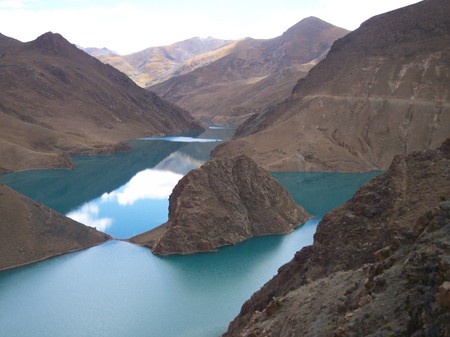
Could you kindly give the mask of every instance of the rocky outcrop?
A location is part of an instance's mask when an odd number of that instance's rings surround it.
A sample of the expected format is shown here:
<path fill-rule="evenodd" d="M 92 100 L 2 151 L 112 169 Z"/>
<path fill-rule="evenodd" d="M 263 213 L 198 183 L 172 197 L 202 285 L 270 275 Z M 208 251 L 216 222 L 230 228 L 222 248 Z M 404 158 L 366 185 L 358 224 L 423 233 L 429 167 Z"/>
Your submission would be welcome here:
<path fill-rule="evenodd" d="M 1 63 L 0 74 L 0 166 L 5 170 L 16 170 L 67 166 L 67 158 L 64 154 L 112 152 L 117 149 L 117 144 L 137 137 L 166 134 L 172 134 L 203 129 L 186 111 L 137 86 L 133 81 L 113 67 L 103 63 L 79 49 L 60 35 L 49 32 L 30 42 L 24 43 L 0 35 Z"/>
<path fill-rule="evenodd" d="M 450 274 L 450 138 L 439 149 L 413 153 L 406 157 L 396 157 L 388 171 L 369 182 L 358 191 L 353 198 L 340 207 L 328 213 L 319 224 L 314 239 L 314 244 L 299 251 L 292 261 L 280 268 L 278 274 L 244 304 L 238 317 L 230 324 L 228 332 L 223 336 L 297 336 L 299 331 L 306 336 L 450 336 L 449 284 Z"/>
<path fill-rule="evenodd" d="M 244 153 L 269 170 L 280 171 L 358 171 L 388 168 L 394 156 L 437 147 L 450 135 L 450 63 L 450 49 L 447 42 L 450 38 L 450 26 L 447 14 L 450 10 L 450 2 L 443 0 L 426 0 L 416 4 L 371 18 L 354 31 L 335 42 L 326 57 L 311 70 L 308 75 L 297 83 L 290 98 L 265 112 L 254 116 L 238 129 L 239 139 L 218 147 L 213 155 L 222 156 Z"/>
<path fill-rule="evenodd" d="M 111 238 L 107 235 L 98 231 L 94 228 L 88 227 L 70 219 L 55 211 L 20 194 L 0 183 L 0 270 L 31 263 L 51 257 L 97 245 Z"/>
<path fill-rule="evenodd" d="M 240 242 L 254 236 L 263 235 L 288 233 L 308 219 L 308 214 L 293 201 L 287 190 L 264 170 L 256 165 L 251 159 L 245 156 L 241 156 L 231 159 L 218 159 L 207 162 L 201 168 L 193 170 L 180 180 L 174 189 L 169 200 L 169 221 L 160 227 L 130 239 L 135 243 L 150 246 L 155 254 L 185 254 L 198 252 L 215 251 L 219 247 Z"/>

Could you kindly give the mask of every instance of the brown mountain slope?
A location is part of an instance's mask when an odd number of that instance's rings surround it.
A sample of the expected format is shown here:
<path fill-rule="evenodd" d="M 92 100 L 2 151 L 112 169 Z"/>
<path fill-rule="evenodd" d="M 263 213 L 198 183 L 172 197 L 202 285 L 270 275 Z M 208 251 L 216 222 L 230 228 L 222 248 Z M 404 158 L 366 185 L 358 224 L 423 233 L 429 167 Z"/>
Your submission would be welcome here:
<path fill-rule="evenodd" d="M 218 149 L 216 155 L 232 155 L 241 151 L 272 170 L 317 170 L 350 171 L 377 169 L 386 169 L 394 155 L 437 146 L 441 142 L 450 135 L 450 44 L 450 22 L 448 18 L 450 2 L 442 0 L 427 0 L 417 4 L 375 17 L 362 24 L 360 28 L 335 42 L 326 58 L 310 71 L 307 77 L 298 82 L 291 97 L 283 103 L 264 114 L 254 116 L 237 131 L 241 139 Z"/>
<path fill-rule="evenodd" d="M 201 128 L 186 111 L 135 85 L 129 78 L 112 67 L 104 64 L 80 50 L 58 34 L 46 33 L 32 42 L 24 43 L 4 37 L 0 37 L 0 167 L 4 170 L 17 170 L 30 168 L 59 166 L 68 161 L 61 155 L 76 152 L 96 152 L 114 149 L 116 143 L 140 136 L 166 133 L 174 133 Z"/>
<path fill-rule="evenodd" d="M 0 270 L 34 262 L 57 255 L 94 246 L 111 238 L 107 235 L 96 230 L 96 229 L 85 226 L 62 215 L 55 211 L 20 194 L 0 183 Z"/>
<path fill-rule="evenodd" d="M 198 68 L 191 72 L 181 76 L 174 77 L 164 82 L 147 88 L 190 111 L 196 117 L 203 120 L 213 120 L 217 122 L 231 122 L 235 124 L 240 123 L 252 113 L 263 109 L 267 106 L 288 97 L 298 79 L 305 76 L 318 59 L 322 58 L 336 39 L 346 34 L 346 30 L 333 26 L 317 18 L 311 17 L 303 20 L 288 30 L 281 36 L 272 39 L 264 40 L 246 39 L 239 42 L 223 57 L 208 65 Z"/>
<path fill-rule="evenodd" d="M 225 336 L 268 336 L 275 337 L 300 336 L 327 336 L 450 336 L 450 184 L 450 138 L 437 150 L 428 150 L 396 158 L 387 172 L 369 182 L 358 191 L 353 198 L 340 207 L 328 213 L 318 225 L 313 244 L 300 250 L 292 261 L 280 268 L 277 275 L 267 283 L 244 304 L 238 317 L 231 323 Z"/>
<path fill-rule="evenodd" d="M 131 54 L 122 56 L 112 53 L 107 53 L 99 56 L 98 50 L 87 51 L 92 55 L 104 62 L 110 64 L 126 74 L 141 87 L 147 87 L 164 81 L 174 76 L 177 76 L 191 71 L 197 68 L 208 64 L 223 56 L 237 41 L 210 38 L 199 38 L 197 37 L 165 46 L 153 47 Z"/>

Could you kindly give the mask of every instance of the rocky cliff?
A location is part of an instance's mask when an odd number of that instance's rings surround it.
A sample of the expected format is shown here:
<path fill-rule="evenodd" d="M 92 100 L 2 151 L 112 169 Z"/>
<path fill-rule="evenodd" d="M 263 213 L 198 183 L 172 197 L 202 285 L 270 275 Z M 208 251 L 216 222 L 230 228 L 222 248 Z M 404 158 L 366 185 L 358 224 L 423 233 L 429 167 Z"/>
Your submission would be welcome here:
<path fill-rule="evenodd" d="M 302 20 L 281 35 L 275 38 L 262 40 L 248 38 L 227 46 L 219 59 L 180 76 L 174 76 L 164 82 L 148 87 L 148 89 L 192 112 L 195 117 L 201 120 L 213 120 L 219 123 L 228 123 L 239 124 L 253 113 L 263 111 L 268 105 L 272 105 L 289 97 L 296 82 L 308 72 L 319 60 L 325 56 L 334 41 L 349 32 L 314 17 L 310 17 Z"/>
<path fill-rule="evenodd" d="M 107 235 L 93 228 L 85 226 L 64 216 L 57 212 L 20 194 L 0 183 L 0 270 L 30 263 L 61 254 L 79 250 L 99 244 L 111 238 Z"/>
<path fill-rule="evenodd" d="M 237 243 L 254 236 L 263 235 L 288 233 L 308 219 L 308 214 L 292 200 L 287 190 L 264 170 L 256 165 L 251 159 L 245 156 L 241 156 L 231 159 L 218 159 L 207 162 L 201 168 L 193 170 L 180 180 L 174 189 L 169 200 L 169 221 L 162 226 L 130 239 L 135 243 L 150 246 L 155 254 L 183 254 L 199 252 L 214 251 L 219 247 Z"/>
<path fill-rule="evenodd" d="M 252 116 L 238 131 L 239 139 L 218 148 L 214 155 L 234 155 L 240 152 L 245 153 L 270 170 L 285 170 L 356 171 L 388 168 L 395 155 L 436 147 L 450 136 L 450 46 L 450 24 L 448 17 L 450 2 L 443 0 L 426 0 L 416 4 L 374 17 L 365 22 L 356 30 L 336 41 L 325 59 L 316 65 L 307 76 L 297 83 L 290 98 L 264 113 Z"/>
<path fill-rule="evenodd" d="M 127 149 L 126 146 L 116 144 L 130 139 L 148 135 L 171 134 L 202 128 L 186 111 L 139 87 L 125 75 L 82 51 L 59 35 L 49 32 L 30 42 L 25 43 L 0 35 L 0 171 L 61 166 L 70 165 L 65 154 L 76 153 L 95 153 Z"/>
<path fill-rule="evenodd" d="M 224 336 L 371 336 L 450 336 L 450 138 L 439 149 L 416 152 L 406 157 L 400 156 L 396 157 L 387 172 L 369 182 L 358 191 L 353 198 L 340 207 L 328 213 L 318 225 L 313 245 L 304 248 L 296 254 L 293 260 L 279 269 L 278 274 L 244 304 L 238 317 L 230 324 L 228 332 Z"/>

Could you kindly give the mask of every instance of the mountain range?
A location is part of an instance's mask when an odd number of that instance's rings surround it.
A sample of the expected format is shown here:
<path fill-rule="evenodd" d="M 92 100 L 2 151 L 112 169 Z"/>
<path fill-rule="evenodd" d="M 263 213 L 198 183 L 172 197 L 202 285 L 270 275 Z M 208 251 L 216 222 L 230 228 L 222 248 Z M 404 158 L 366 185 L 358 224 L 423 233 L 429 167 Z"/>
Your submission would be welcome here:
<path fill-rule="evenodd" d="M 300 21 L 280 36 L 275 38 L 262 40 L 247 38 L 228 46 L 226 55 L 204 66 L 197 68 L 190 72 L 167 80 L 161 83 L 146 87 L 150 90 L 190 111 L 195 118 L 204 121 L 212 121 L 216 123 L 238 125 L 253 113 L 259 112 L 289 96 L 297 80 L 302 77 L 322 58 L 326 55 L 331 45 L 336 39 L 345 35 L 349 32 L 314 17 L 310 17 Z"/>
<path fill-rule="evenodd" d="M 217 39 L 211 37 L 205 38 L 196 37 L 167 46 L 151 47 L 138 52 L 127 55 L 119 55 L 105 48 L 89 48 L 83 49 L 89 54 L 96 57 L 105 63 L 110 64 L 127 75 L 140 86 L 145 88 L 191 71 L 197 68 L 208 64 L 227 54 L 229 49 L 233 47 L 238 41 Z"/>
<path fill-rule="evenodd" d="M 238 125 L 253 113 L 262 111 L 268 106 L 288 97 L 298 79 L 302 77 L 321 59 L 325 56 L 331 45 L 335 40 L 349 32 L 314 17 L 309 17 L 301 21 L 276 38 L 259 40 L 250 38 L 238 40 L 223 40 L 211 38 L 195 38 L 183 41 L 167 46 L 149 48 L 139 52 L 123 56 L 108 52 L 104 49 L 92 49 L 86 50 L 104 62 L 112 65 L 126 74 L 138 84 L 191 112 L 194 117 L 206 123 L 211 122 Z"/>
<path fill-rule="evenodd" d="M 113 67 L 105 64 L 81 50 L 58 34 L 49 32 L 30 42 L 24 43 L 0 34 L 0 171 L 17 170 L 35 168 L 67 166 L 71 164 L 66 154 L 79 153 L 98 153 L 130 149 L 120 142 L 143 136 L 179 133 L 202 128 L 198 123 L 194 121 L 188 112 L 148 91 L 141 88 L 126 76 Z"/>
<path fill-rule="evenodd" d="M 270 170 L 314 171 L 362 171 L 387 168 L 395 155 L 436 147 L 450 135 L 450 62 L 450 22 L 448 18 L 450 2 L 442 0 L 426 0 L 416 4 L 374 17 L 365 22 L 356 30 L 337 40 L 325 58 L 312 69 L 305 78 L 299 80 L 289 98 L 275 106 L 251 117 L 238 129 L 236 139 L 216 149 L 214 156 L 228 156 L 245 153 Z"/>

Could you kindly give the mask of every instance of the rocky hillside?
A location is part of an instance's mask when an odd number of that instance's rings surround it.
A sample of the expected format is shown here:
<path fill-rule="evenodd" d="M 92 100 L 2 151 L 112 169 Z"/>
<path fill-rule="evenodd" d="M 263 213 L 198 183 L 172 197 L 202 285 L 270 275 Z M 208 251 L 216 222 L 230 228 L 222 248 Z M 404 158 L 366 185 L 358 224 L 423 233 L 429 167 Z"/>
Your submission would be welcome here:
<path fill-rule="evenodd" d="M 387 168 L 396 154 L 407 154 L 413 151 L 436 147 L 450 135 L 450 65 L 448 61 L 450 57 L 450 22 L 448 18 L 450 2 L 443 0 L 426 0 L 416 4 L 374 17 L 363 23 L 361 27 L 335 42 L 326 58 L 314 67 L 307 76 L 298 82 L 290 98 L 265 113 L 254 116 L 237 131 L 240 139 L 219 149 L 215 155 L 233 155 L 240 152 L 245 153 L 270 170 L 292 170 L 355 171 Z"/>
<path fill-rule="evenodd" d="M 215 251 L 219 247 L 237 243 L 257 235 L 280 234 L 289 233 L 296 227 L 304 223 L 309 217 L 307 213 L 293 201 L 286 189 L 267 172 L 258 166 L 249 158 L 245 156 L 241 156 L 231 159 L 218 159 L 206 162 L 201 168 L 191 171 L 178 182 L 169 199 L 169 219 L 167 223 L 155 229 L 132 238 L 132 242 L 151 247 L 153 252 L 160 255 L 177 254 L 185 254 L 198 252 Z"/>
<path fill-rule="evenodd" d="M 190 111 L 195 117 L 204 120 L 213 120 L 220 123 L 239 123 L 255 112 L 263 110 L 267 105 L 271 105 L 288 97 L 298 79 L 304 76 L 318 60 L 325 56 L 334 41 L 348 33 L 346 30 L 334 26 L 314 17 L 310 17 L 303 20 L 287 30 L 283 35 L 272 39 L 258 40 L 248 38 L 228 46 L 226 55 L 207 65 L 203 66 L 183 75 L 174 77 L 162 83 L 148 87 L 152 91 Z"/>
<path fill-rule="evenodd" d="M 237 41 L 217 39 L 211 37 L 205 38 L 197 37 L 165 46 L 151 47 L 135 53 L 121 56 L 116 53 L 99 53 L 101 50 L 90 49 L 88 52 L 102 61 L 115 67 L 127 75 L 141 87 L 148 87 L 167 80 L 172 77 L 181 75 L 208 64 L 227 54 Z"/>
<path fill-rule="evenodd" d="M 108 235 L 74 221 L 49 208 L 30 199 L 20 194 L 0 183 L 0 270 L 34 262 L 47 258 L 65 253 L 82 249 L 96 245 L 110 239 Z"/>
<path fill-rule="evenodd" d="M 297 336 L 300 330 L 304 336 L 450 336 L 450 184 L 450 138 L 439 149 L 413 153 L 407 157 L 397 156 L 386 173 L 374 179 L 361 188 L 353 198 L 340 207 L 328 213 L 318 225 L 313 245 L 304 248 L 296 254 L 293 260 L 279 269 L 278 274 L 244 304 L 238 317 L 230 324 L 228 332 L 223 336 Z"/>
<path fill-rule="evenodd" d="M 145 135 L 170 134 L 201 128 L 186 111 L 139 87 L 125 75 L 111 66 L 106 65 L 72 45 L 59 34 L 47 33 L 33 41 L 25 43 L 0 35 L 0 170 L 15 170 L 69 165 L 65 154 L 77 152 L 89 153 L 118 150 L 125 147 L 117 146 L 119 142 Z"/>

